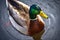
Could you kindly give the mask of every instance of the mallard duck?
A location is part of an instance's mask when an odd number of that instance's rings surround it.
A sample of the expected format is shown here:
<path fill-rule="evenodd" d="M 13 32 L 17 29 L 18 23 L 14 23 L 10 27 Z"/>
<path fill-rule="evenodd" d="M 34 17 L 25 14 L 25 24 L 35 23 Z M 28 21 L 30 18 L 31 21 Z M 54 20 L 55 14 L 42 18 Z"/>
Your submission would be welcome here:
<path fill-rule="evenodd" d="M 21 2 L 17 0 L 6 0 L 7 7 L 9 12 L 9 18 L 14 28 L 20 32 L 21 33 L 27 35 L 32 36 L 39 33 L 43 30 L 44 30 L 44 22 L 42 18 L 40 17 L 46 18 L 44 19 L 48 19 L 48 17 L 41 9 L 38 5 L 34 4 L 30 6 L 27 5 L 22 2 Z"/>

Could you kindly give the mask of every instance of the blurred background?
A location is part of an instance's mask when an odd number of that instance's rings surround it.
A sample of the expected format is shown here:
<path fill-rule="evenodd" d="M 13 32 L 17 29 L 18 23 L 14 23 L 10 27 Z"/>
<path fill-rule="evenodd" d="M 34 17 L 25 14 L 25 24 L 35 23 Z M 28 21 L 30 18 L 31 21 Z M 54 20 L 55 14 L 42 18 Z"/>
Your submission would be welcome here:
<path fill-rule="evenodd" d="M 41 38 L 43 39 L 41 40 L 60 40 L 60 0 L 18 0 L 30 6 L 33 4 L 35 4 L 39 5 L 44 12 L 49 16 L 49 19 L 44 19 L 43 17 L 43 19 L 45 23 L 45 31 Z M 33 38 L 29 36 L 24 35 L 20 33 L 12 27 L 12 24 L 10 23 L 8 10 L 6 4 L 6 0 L 0 0 L 0 40 L 33 40 Z"/>

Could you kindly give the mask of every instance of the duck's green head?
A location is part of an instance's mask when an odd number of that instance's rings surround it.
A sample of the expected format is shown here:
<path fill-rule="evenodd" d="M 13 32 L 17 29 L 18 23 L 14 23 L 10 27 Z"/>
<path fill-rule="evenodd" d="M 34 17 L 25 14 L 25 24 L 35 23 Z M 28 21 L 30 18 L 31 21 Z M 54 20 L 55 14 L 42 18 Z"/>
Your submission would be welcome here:
<path fill-rule="evenodd" d="M 34 4 L 30 7 L 29 13 L 30 19 L 35 19 L 38 14 L 41 14 L 39 15 L 46 18 L 48 16 L 43 12 L 42 14 L 41 10 L 42 11 L 40 7 L 38 5 Z"/>
<path fill-rule="evenodd" d="M 40 7 L 35 4 L 33 4 L 30 8 L 29 13 L 30 19 L 35 19 L 37 15 L 38 13 L 39 15 L 40 9 L 41 11 Z"/>

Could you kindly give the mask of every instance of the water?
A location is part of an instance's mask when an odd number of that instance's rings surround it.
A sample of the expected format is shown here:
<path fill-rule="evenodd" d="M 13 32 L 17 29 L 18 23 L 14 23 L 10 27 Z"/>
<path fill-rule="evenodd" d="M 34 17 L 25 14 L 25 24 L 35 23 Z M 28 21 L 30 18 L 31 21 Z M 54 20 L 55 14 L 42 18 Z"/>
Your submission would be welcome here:
<path fill-rule="evenodd" d="M 60 35 L 60 1 L 58 0 L 54 0 L 56 1 L 52 0 L 48 1 L 50 0 L 42 0 L 34 1 L 36 0 L 32 1 L 34 0 L 28 0 L 24 1 L 26 0 L 20 0 L 23 2 L 29 5 L 29 6 L 35 3 L 36 4 L 38 4 L 41 8 L 49 17 L 49 19 L 44 19 L 43 17 L 43 19 L 45 22 L 45 31 L 42 37 L 43 40 L 60 40 L 60 37 L 59 39 Z M 23 35 L 15 30 L 16 29 L 12 28 L 12 23 L 11 25 L 8 17 L 8 15 L 7 8 L 5 4 L 6 1 L 2 0 L 2 2 L 0 1 L 2 5 L 1 6 L 0 8 L 1 12 L 0 16 L 1 18 L 1 25 L 0 23 L 1 27 L 0 31 L 4 31 L 2 32 L 0 32 L 1 38 L 0 36 L 1 40 L 5 39 L 8 40 L 33 40 L 33 38 L 28 36 Z M 6 24 L 7 22 L 8 24 L 9 25 Z M 1 34 L 2 34 L 2 35 L 1 36 Z M 2 36 L 3 35 L 5 36 Z"/>

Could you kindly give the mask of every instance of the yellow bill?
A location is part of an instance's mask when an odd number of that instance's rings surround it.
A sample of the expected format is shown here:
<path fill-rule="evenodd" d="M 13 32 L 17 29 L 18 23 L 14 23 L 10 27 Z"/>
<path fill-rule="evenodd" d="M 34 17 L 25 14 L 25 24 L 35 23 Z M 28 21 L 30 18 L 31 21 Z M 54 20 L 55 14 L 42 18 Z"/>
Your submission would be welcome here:
<path fill-rule="evenodd" d="M 48 19 L 48 15 L 47 15 L 42 11 L 40 11 L 40 16 L 46 19 Z"/>

